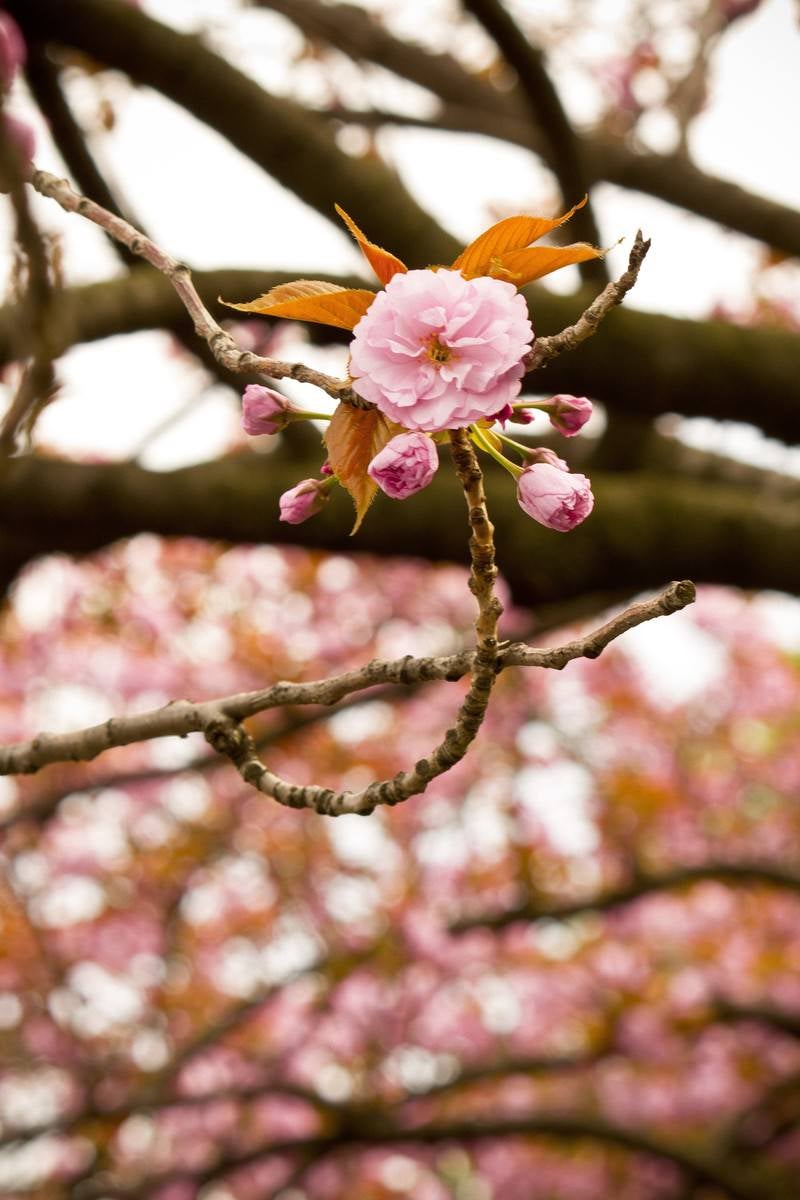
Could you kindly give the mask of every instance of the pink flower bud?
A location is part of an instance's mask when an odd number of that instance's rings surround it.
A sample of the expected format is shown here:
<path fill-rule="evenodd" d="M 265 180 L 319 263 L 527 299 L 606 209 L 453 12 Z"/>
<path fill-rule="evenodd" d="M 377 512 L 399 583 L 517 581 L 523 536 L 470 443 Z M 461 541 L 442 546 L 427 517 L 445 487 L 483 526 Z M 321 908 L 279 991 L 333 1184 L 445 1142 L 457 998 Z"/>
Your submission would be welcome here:
<path fill-rule="evenodd" d="M 570 531 L 584 520 L 593 510 L 594 500 L 589 481 L 584 475 L 571 473 L 549 463 L 541 462 L 532 465 L 525 469 L 518 482 L 517 498 L 524 511 L 540 523 L 553 530 L 564 532 Z"/>
<path fill-rule="evenodd" d="M 299 483 L 293 488 L 282 494 L 279 501 L 280 509 L 280 520 L 292 524 L 300 524 L 320 511 L 329 498 L 329 493 L 324 480 L 306 479 Z"/>
<path fill-rule="evenodd" d="M 422 433 L 412 432 L 396 436 L 373 458 L 367 469 L 370 476 L 390 498 L 403 500 L 427 486 L 431 481 L 438 467 L 438 455 L 433 441 Z"/>
<path fill-rule="evenodd" d="M 17 70 L 26 61 L 26 46 L 22 35 L 15 21 L 6 12 L 0 12 L 0 86 L 4 91 L 10 88 Z"/>
<path fill-rule="evenodd" d="M 250 435 L 275 434 L 284 428 L 288 422 L 287 403 L 284 397 L 278 392 L 263 386 L 250 384 L 246 387 L 243 396 L 242 422 L 245 432 Z"/>
<path fill-rule="evenodd" d="M 526 425 L 531 424 L 533 421 L 536 413 L 528 409 L 514 409 L 510 418 L 515 423 Z"/>
<path fill-rule="evenodd" d="M 565 436 L 570 437 L 578 433 L 588 420 L 592 413 L 592 403 L 587 397 L 577 397 L 566 394 L 559 394 L 551 399 L 543 408 L 548 414 L 552 425 Z"/>

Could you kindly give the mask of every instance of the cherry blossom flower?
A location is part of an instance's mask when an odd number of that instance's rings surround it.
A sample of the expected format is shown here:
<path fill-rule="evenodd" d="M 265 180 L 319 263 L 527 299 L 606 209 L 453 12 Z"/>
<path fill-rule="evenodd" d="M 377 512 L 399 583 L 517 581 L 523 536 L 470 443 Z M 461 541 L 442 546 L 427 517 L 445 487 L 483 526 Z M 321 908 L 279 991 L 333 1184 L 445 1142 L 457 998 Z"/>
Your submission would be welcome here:
<path fill-rule="evenodd" d="M 418 492 L 430 483 L 438 467 L 438 455 L 433 441 L 422 433 L 412 432 L 392 438 L 381 451 L 373 458 L 368 467 L 368 474 L 389 497 L 402 500 Z"/>
<path fill-rule="evenodd" d="M 571 473 L 549 462 L 537 462 L 526 468 L 519 477 L 517 498 L 524 511 L 538 522 L 553 530 L 567 532 L 576 527 L 592 512 L 594 501 L 589 479 L 581 474 Z"/>
<path fill-rule="evenodd" d="M 524 370 L 522 361 L 534 336 L 525 300 L 512 284 L 486 276 L 467 280 L 458 271 L 446 270 L 419 270 L 395 274 L 354 329 L 350 368 L 355 392 L 371 402 L 391 420 L 413 430 L 430 432 L 466 426 L 478 420 L 491 418 L 517 398 Z"/>

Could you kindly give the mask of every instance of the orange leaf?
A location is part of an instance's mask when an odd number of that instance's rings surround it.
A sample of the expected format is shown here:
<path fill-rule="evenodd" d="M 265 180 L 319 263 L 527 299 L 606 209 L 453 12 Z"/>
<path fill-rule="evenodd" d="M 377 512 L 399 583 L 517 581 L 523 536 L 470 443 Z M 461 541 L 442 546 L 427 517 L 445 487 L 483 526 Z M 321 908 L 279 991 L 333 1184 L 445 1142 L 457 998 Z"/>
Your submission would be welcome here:
<path fill-rule="evenodd" d="M 346 225 L 350 233 L 357 242 L 381 283 L 386 285 L 395 274 L 408 272 L 404 263 L 392 254 L 368 240 L 361 230 L 343 209 L 337 204 L 334 209 Z"/>
<path fill-rule="evenodd" d="M 299 280 L 292 283 L 280 285 L 249 303 L 232 303 L 219 299 L 222 304 L 238 310 L 276 317 L 321 323 L 352 330 L 367 310 L 375 297 L 375 293 L 366 289 L 349 289 L 329 282 L 310 280 Z"/>
<path fill-rule="evenodd" d="M 543 246 L 509 251 L 493 259 L 487 274 L 512 283 L 518 288 L 565 266 L 601 257 L 605 252 L 586 243 L 577 243 L 560 247 Z"/>
<path fill-rule="evenodd" d="M 522 249 L 565 222 L 587 202 L 587 196 L 561 217 L 551 219 L 521 215 L 507 218 L 492 226 L 466 247 L 452 265 L 452 269 L 459 270 L 467 279 L 490 273 L 490 267 L 493 260 L 509 251 Z"/>
<path fill-rule="evenodd" d="M 352 497 L 356 510 L 356 522 L 351 533 L 356 532 L 377 491 L 377 484 L 367 475 L 367 467 L 372 459 L 399 430 L 377 410 L 362 410 L 341 402 L 334 413 L 324 437 L 331 466 L 339 480 Z"/>

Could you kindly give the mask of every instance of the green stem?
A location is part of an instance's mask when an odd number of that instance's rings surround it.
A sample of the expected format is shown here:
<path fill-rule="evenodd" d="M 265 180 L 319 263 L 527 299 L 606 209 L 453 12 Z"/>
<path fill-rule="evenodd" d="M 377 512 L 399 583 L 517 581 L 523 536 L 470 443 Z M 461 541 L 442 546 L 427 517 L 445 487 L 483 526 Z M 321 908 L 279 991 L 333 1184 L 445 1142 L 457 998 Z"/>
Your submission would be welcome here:
<path fill-rule="evenodd" d="M 318 420 L 331 421 L 331 413 L 325 413 L 302 410 L 287 410 L 290 419 L 297 420 Z"/>
<path fill-rule="evenodd" d="M 484 435 L 478 426 L 470 426 L 470 436 L 477 446 L 486 452 L 492 457 L 512 475 L 516 479 L 523 473 L 522 469 L 508 459 L 498 451 Z"/>
<path fill-rule="evenodd" d="M 495 435 L 503 442 L 513 447 L 525 455 L 528 456 L 533 447 L 522 444 L 501 433 L 495 432 Z"/>

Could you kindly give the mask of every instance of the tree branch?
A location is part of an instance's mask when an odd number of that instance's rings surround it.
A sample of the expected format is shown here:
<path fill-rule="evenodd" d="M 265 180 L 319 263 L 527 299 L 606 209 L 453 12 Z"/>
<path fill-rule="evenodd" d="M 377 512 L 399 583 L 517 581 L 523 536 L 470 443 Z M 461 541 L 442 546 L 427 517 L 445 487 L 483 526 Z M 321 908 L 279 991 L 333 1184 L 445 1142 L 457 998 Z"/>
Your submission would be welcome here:
<path fill-rule="evenodd" d="M 109 235 L 128 248 L 132 254 L 142 257 L 168 278 L 193 321 L 196 333 L 205 340 L 217 361 L 232 373 L 260 373 L 273 378 L 289 378 L 317 386 L 336 399 L 350 399 L 348 384 L 299 363 L 286 363 L 258 356 L 241 349 L 230 334 L 222 329 L 202 302 L 192 281 L 189 268 L 164 252 L 151 240 L 123 219 L 73 190 L 66 179 L 59 179 L 46 171 L 34 169 L 30 183 L 41 195 L 54 199 L 65 211 L 82 216 L 106 231 Z"/>
<path fill-rule="evenodd" d="M 589 195 L 589 183 L 582 161 L 581 146 L 561 103 L 557 90 L 549 76 L 541 50 L 530 43 L 512 17 L 497 0 L 464 0 L 464 8 L 473 15 L 496 44 L 502 55 L 517 74 L 518 83 L 530 114 L 534 130 L 538 128 L 548 145 L 548 160 L 558 179 L 565 207 L 569 207 L 586 195 L 587 203 L 574 215 L 573 226 L 579 239 L 599 247 L 601 240 Z M 587 283 L 604 285 L 609 278 L 602 258 L 580 263 L 581 276 Z"/>
<path fill-rule="evenodd" d="M 520 920 L 530 922 L 544 919 L 566 919 L 587 914 L 612 911 L 645 897 L 665 891 L 684 889 L 702 881 L 712 880 L 726 883 L 775 887 L 800 893 L 800 875 L 781 866 L 767 863 L 717 863 L 683 866 L 659 876 L 634 878 L 630 883 L 599 894 L 581 899 L 563 901 L 534 897 L 512 908 L 500 912 L 469 915 L 450 924 L 450 933 L 459 934 L 476 928 L 501 929 Z M 748 1014 L 738 1009 L 733 1009 L 733 1018 L 737 1019 Z"/>
<path fill-rule="evenodd" d="M 524 361 L 528 372 L 543 366 L 562 353 L 572 350 L 595 333 L 600 323 L 612 309 L 620 305 L 637 280 L 642 263 L 650 248 L 651 242 L 644 240 L 639 229 L 632 245 L 627 269 L 617 281 L 610 282 L 581 315 L 576 323 L 549 337 L 538 338 Z"/>
<path fill-rule="evenodd" d="M 534 149 L 553 167 L 546 138 L 541 130 L 537 143 L 531 143 L 531 126 L 519 86 L 506 92 L 470 73 L 451 55 L 434 53 L 396 38 L 361 8 L 347 3 L 321 3 L 317 0 L 250 0 L 258 5 L 280 11 L 310 37 L 330 42 L 355 60 L 369 60 L 430 91 L 445 103 L 430 123 L 431 128 L 480 133 Z M 593 132 L 579 137 L 582 161 L 591 183 L 600 179 L 652 195 L 792 254 L 800 257 L 800 213 L 724 180 L 704 174 L 684 156 L 647 154 L 632 150 L 624 139 Z M 391 114 L 390 120 L 404 122 L 404 116 Z"/>
<path fill-rule="evenodd" d="M 649 417 L 674 412 L 747 422 L 790 444 L 797 440 L 797 335 L 776 329 L 748 329 L 713 321 L 696 321 L 640 312 L 626 306 L 612 312 L 603 326 L 603 337 L 585 341 L 575 353 L 550 360 L 545 372 L 532 381 L 541 391 L 589 395 L 617 411 Z M 179 331 L 186 323 L 186 312 L 167 278 L 144 266 L 133 269 L 128 277 L 64 289 L 58 304 L 71 344 L 144 329 L 163 328 Z M 232 269 L 195 272 L 194 283 L 212 313 L 221 314 L 214 301 L 218 294 L 255 294 L 298 277 L 303 271 L 289 273 Z M 541 341 L 576 321 L 576 308 L 585 297 L 562 297 L 532 286 L 524 290 Z M 0 309 L 0 364 L 13 360 L 14 315 L 9 305 Z M 309 324 L 307 334 L 313 340 L 346 342 L 346 332 Z M 344 286 L 364 286 L 358 278 L 326 276 Z"/>
<path fill-rule="evenodd" d="M 375 1112 L 372 1129 L 362 1112 L 354 1126 L 345 1125 L 330 1135 L 315 1138 L 289 1139 L 237 1154 L 226 1155 L 205 1172 L 191 1176 L 192 1182 L 205 1184 L 222 1178 L 230 1172 L 272 1156 L 300 1152 L 312 1154 L 348 1147 L 360 1148 L 388 1145 L 433 1145 L 447 1141 L 471 1145 L 489 1139 L 548 1137 L 572 1142 L 586 1139 L 670 1162 L 694 1182 L 722 1189 L 733 1200 L 775 1200 L 775 1194 L 758 1187 L 740 1167 L 735 1168 L 636 1130 L 622 1128 L 594 1117 L 547 1114 L 536 1114 L 518 1118 L 455 1122 L 398 1128 L 383 1124 L 380 1112 Z M 116 1186 L 108 1179 L 80 1194 L 87 1200 L 102 1194 L 120 1200 L 135 1200 L 151 1193 L 154 1187 L 190 1179 L 186 1171 L 174 1170 L 144 1179 L 139 1185 Z"/>
<path fill-rule="evenodd" d="M 517 643 L 500 650 L 493 643 L 500 605 L 495 604 L 487 576 L 495 577 L 489 534 L 480 533 L 475 590 L 483 592 L 478 620 L 478 650 L 445 657 L 406 658 L 390 661 L 373 660 L 365 666 L 330 679 L 303 683 L 280 682 L 265 690 L 234 695 L 196 704 L 181 700 L 135 716 L 112 718 L 101 724 L 68 734 L 41 734 L 28 742 L 0 747 L 0 774 L 29 774 L 58 761 L 89 761 L 105 750 L 153 738 L 223 730 L 269 708 L 305 704 L 332 705 L 346 695 L 380 684 L 390 683 L 406 685 L 437 679 L 455 681 L 470 671 L 480 684 L 465 700 L 455 726 L 472 740 L 482 719 L 479 696 L 490 688 L 488 676 L 511 666 L 562 668 L 566 663 L 581 656 L 596 657 L 606 645 L 635 625 L 677 611 L 694 601 L 694 586 L 687 582 L 673 584 L 650 601 L 635 604 L 590 635 L 554 649 L 538 649 Z M 424 767 L 419 769 L 419 776 L 433 778 Z M 445 742 L 455 754 L 455 737 Z M 395 803 L 388 795 L 379 802 Z M 470 481 L 470 491 L 481 483 Z"/>
<path fill-rule="evenodd" d="M 353 158 L 339 149 L 322 119 L 289 99 L 273 97 L 193 36 L 182 34 L 151 18 L 137 8 L 110 0 L 9 0 L 8 7 L 31 43 L 56 42 L 79 49 L 101 63 L 123 71 L 140 84 L 151 86 L 204 122 L 320 213 L 333 221 L 335 200 L 353 213 L 370 212 L 370 236 L 420 264 L 453 260 L 460 247 L 413 199 L 396 174 L 378 159 Z"/>

